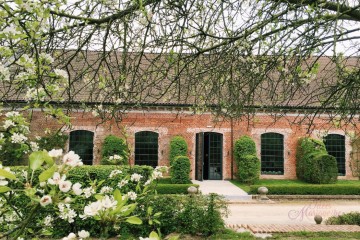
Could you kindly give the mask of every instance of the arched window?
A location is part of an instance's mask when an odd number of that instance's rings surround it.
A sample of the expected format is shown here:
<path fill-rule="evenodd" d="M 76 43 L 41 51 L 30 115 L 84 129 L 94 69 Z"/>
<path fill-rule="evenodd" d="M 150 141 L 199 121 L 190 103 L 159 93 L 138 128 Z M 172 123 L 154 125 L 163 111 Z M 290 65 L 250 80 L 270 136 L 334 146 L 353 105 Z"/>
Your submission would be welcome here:
<path fill-rule="evenodd" d="M 92 165 L 93 163 L 93 141 L 94 133 L 90 131 L 82 130 L 75 130 L 77 131 L 72 131 L 70 134 L 69 146 L 69 150 L 74 152 L 79 155 L 85 165 Z"/>
<path fill-rule="evenodd" d="M 338 174 L 343 177 L 346 173 L 345 166 L 345 136 L 337 134 L 328 134 L 328 135 L 324 137 L 324 141 L 328 154 L 333 156 L 336 158 L 337 162 L 338 170 Z"/>
<path fill-rule="evenodd" d="M 135 164 L 138 165 L 146 165 L 150 166 L 155 167 L 158 165 L 158 133 L 149 131 L 143 131 L 135 133 Z"/>
<path fill-rule="evenodd" d="M 261 173 L 263 174 L 280 175 L 284 174 L 284 137 L 282 134 L 274 133 L 265 133 L 261 135 Z"/>

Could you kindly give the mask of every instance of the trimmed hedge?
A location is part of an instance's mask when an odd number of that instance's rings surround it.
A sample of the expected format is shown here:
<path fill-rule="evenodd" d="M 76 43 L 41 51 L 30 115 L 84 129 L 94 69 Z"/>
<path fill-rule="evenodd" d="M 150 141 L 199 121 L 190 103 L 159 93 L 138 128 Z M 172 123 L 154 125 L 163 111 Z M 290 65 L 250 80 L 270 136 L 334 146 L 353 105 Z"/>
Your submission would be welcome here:
<path fill-rule="evenodd" d="M 360 195 L 360 186 L 346 185 L 337 184 L 315 185 L 305 184 L 303 185 L 296 185 L 288 186 L 290 185 L 282 186 L 266 186 L 269 190 L 268 194 L 271 195 Z M 257 189 L 264 185 L 251 185 L 249 193 L 252 194 L 258 194 Z"/>
<path fill-rule="evenodd" d="M 104 165 L 128 165 L 129 150 L 127 145 L 124 139 L 118 137 L 113 135 L 108 135 L 105 139 L 103 144 L 102 147 L 102 155 L 101 164 Z M 121 159 L 112 159 L 114 160 L 109 159 L 109 158 L 114 155 L 119 155 Z"/>
<path fill-rule="evenodd" d="M 300 138 L 298 144 L 297 148 L 296 161 L 296 169 L 297 177 L 302 180 L 306 182 L 318 184 L 324 184 L 335 183 L 337 180 L 338 171 L 336 158 L 328 154 L 325 147 L 324 142 L 310 138 Z"/>
<path fill-rule="evenodd" d="M 251 184 L 255 182 L 259 179 L 260 173 L 260 160 L 256 156 L 256 149 L 255 142 L 248 136 L 242 136 L 235 142 L 234 153 L 238 169 L 237 174 L 238 172 L 238 177 L 239 181 L 244 183 Z"/>
<path fill-rule="evenodd" d="M 344 214 L 337 216 L 333 216 L 327 219 L 326 222 L 327 225 L 359 225 L 360 227 L 360 212 L 352 212 Z"/>
<path fill-rule="evenodd" d="M 174 161 L 172 166 L 171 177 L 171 182 L 176 184 L 180 184 L 189 183 L 190 165 L 190 161 L 188 157 L 184 156 L 177 156 Z"/>
<path fill-rule="evenodd" d="M 159 184 L 156 186 L 156 190 L 158 194 L 188 194 L 187 189 L 191 186 L 195 186 L 193 187 L 199 188 L 199 185 L 195 184 Z"/>
<path fill-rule="evenodd" d="M 174 161 L 177 156 L 187 156 L 187 152 L 188 148 L 187 144 L 184 138 L 180 136 L 176 136 L 172 138 L 170 142 L 170 152 L 169 156 L 170 160 L 170 166 L 172 166 Z"/>

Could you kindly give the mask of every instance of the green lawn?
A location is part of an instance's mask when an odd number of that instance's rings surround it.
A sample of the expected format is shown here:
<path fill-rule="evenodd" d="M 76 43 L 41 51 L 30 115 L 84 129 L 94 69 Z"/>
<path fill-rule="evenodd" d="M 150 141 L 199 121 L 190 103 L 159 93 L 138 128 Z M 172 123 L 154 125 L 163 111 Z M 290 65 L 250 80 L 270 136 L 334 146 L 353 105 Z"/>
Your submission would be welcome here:
<path fill-rule="evenodd" d="M 260 179 L 262 180 L 258 180 L 255 184 L 252 185 L 272 186 L 290 186 L 288 187 L 294 186 L 309 185 L 309 186 L 313 185 L 317 185 L 304 182 L 300 180 L 287 180 L 267 179 Z M 356 186 L 360 186 L 360 181 L 358 180 L 339 180 L 334 184 L 337 185 L 343 185 Z M 250 190 L 250 185 L 242 183 L 241 183 L 237 180 L 231 180 L 230 182 L 247 192 L 251 191 Z"/>

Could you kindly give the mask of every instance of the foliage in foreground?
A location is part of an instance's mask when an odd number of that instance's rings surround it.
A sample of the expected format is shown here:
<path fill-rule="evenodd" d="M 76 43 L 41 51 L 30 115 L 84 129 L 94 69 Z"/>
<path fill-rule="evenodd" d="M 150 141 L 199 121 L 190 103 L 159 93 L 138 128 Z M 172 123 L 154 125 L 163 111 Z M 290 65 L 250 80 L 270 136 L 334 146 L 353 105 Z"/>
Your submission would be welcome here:
<path fill-rule="evenodd" d="M 29 167 L 6 168 L 0 168 L 0 222 L 8 224 L 0 224 L 0 238 L 7 237 L 14 239 L 21 237 L 27 239 L 34 237 L 57 238 L 67 236 L 62 239 L 89 238 L 89 236 L 107 238 L 116 235 L 123 224 L 142 224 L 143 220 L 133 213 L 138 209 L 138 202 L 142 201 L 152 190 L 152 181 L 161 176 L 165 168 L 159 167 L 146 176 L 136 173 L 128 174 L 132 169 L 124 167 L 125 173 L 118 169 L 113 170 L 101 180 L 97 175 L 92 175 L 90 171 L 81 171 L 92 169 L 88 166 L 81 168 L 82 163 L 78 155 L 71 151 L 63 156 L 62 150 L 53 150 L 49 152 L 39 151 L 29 154 Z M 156 218 L 159 214 L 151 210 L 151 205 L 141 211 L 147 212 L 147 217 Z M 157 232 L 151 231 L 151 237 L 157 237 Z M 62 164 L 57 166 L 54 160 L 61 160 Z M 105 185 L 105 178 L 110 185 Z M 143 234 L 148 237 L 149 232 Z M 93 169 L 99 167 L 94 165 Z"/>

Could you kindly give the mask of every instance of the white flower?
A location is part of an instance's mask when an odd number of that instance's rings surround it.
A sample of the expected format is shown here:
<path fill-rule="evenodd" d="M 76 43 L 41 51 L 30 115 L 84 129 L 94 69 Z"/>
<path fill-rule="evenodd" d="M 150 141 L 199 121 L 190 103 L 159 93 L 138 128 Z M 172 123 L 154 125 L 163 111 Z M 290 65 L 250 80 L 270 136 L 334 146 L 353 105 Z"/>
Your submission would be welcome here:
<path fill-rule="evenodd" d="M 113 190 L 114 189 L 108 186 L 105 186 L 101 188 L 100 193 L 103 194 L 111 193 Z"/>
<path fill-rule="evenodd" d="M 63 238 L 62 240 L 76 240 L 76 234 L 72 233 L 71 232 L 68 236 Z"/>
<path fill-rule="evenodd" d="M 77 195 L 81 195 L 83 191 L 81 188 L 81 184 L 79 183 L 75 183 L 72 187 L 72 189 L 76 196 Z"/>
<path fill-rule="evenodd" d="M 144 186 L 146 186 L 150 184 L 151 184 L 151 180 L 149 178 L 144 184 Z"/>
<path fill-rule="evenodd" d="M 16 133 L 13 133 L 12 137 L 11 135 L 11 142 L 14 143 L 18 143 L 20 144 L 25 142 L 28 138 L 22 134 L 20 133 L 21 134 Z"/>
<path fill-rule="evenodd" d="M 162 172 L 154 170 L 152 174 L 152 178 L 155 179 L 162 178 L 163 177 Z"/>
<path fill-rule="evenodd" d="M 50 227 L 53 220 L 53 218 L 49 215 L 45 217 L 44 221 L 44 225 L 48 227 Z"/>
<path fill-rule="evenodd" d="M 39 149 L 39 145 L 35 142 L 30 142 L 30 146 L 33 152 L 34 151 L 38 151 Z"/>
<path fill-rule="evenodd" d="M 90 237 L 90 233 L 88 231 L 82 230 L 78 232 L 79 239 L 80 238 L 84 238 L 82 239 Z"/>
<path fill-rule="evenodd" d="M 48 152 L 49 156 L 55 158 L 59 157 L 63 155 L 63 150 L 61 149 L 52 149 L 52 150 Z"/>
<path fill-rule="evenodd" d="M 113 197 L 105 196 L 104 198 L 100 200 L 100 201 L 102 208 L 107 209 L 115 208 L 117 204 L 117 201 L 112 198 Z"/>
<path fill-rule="evenodd" d="M 131 181 L 139 182 L 140 180 L 143 176 L 139 174 L 135 173 L 131 175 Z"/>
<path fill-rule="evenodd" d="M 59 215 L 60 218 L 69 222 L 70 223 L 74 222 L 74 218 L 78 215 L 76 213 L 73 209 L 71 209 L 69 204 L 67 204 L 59 203 L 58 206 L 60 214 Z"/>
<path fill-rule="evenodd" d="M 14 122 L 10 120 L 6 120 L 5 119 L 4 124 L 3 126 L 5 130 L 13 126 L 16 126 Z"/>
<path fill-rule="evenodd" d="M 52 199 L 51 196 L 47 195 L 43 196 L 40 200 L 40 204 L 41 206 L 45 206 L 50 204 L 52 203 Z"/>
<path fill-rule="evenodd" d="M 110 173 L 109 178 L 112 178 L 119 174 L 123 173 L 122 172 L 121 170 L 114 170 Z"/>
<path fill-rule="evenodd" d="M 125 179 L 121 180 L 118 184 L 119 189 L 120 188 L 124 186 L 128 183 L 128 180 L 123 180 Z"/>
<path fill-rule="evenodd" d="M 136 200 L 137 196 L 137 194 L 135 192 L 131 191 L 127 193 L 127 196 L 132 200 Z"/>
<path fill-rule="evenodd" d="M 79 156 L 79 155 L 76 154 L 72 151 L 68 152 L 68 153 L 64 155 L 63 159 L 63 163 L 69 166 L 73 167 L 77 166 L 81 166 L 82 164 L 82 162 Z"/>
<path fill-rule="evenodd" d="M 40 182 L 39 186 L 40 184 L 40 187 L 45 187 L 46 186 L 46 182 Z"/>
<path fill-rule="evenodd" d="M 8 181 L 1 179 L 0 180 L 0 186 L 6 186 L 8 183 Z"/>
<path fill-rule="evenodd" d="M 94 202 L 93 202 L 86 206 L 85 206 L 84 210 L 84 214 L 85 218 L 88 216 L 94 216 L 98 214 L 98 213 L 102 208 L 102 204 L 98 201 Z"/>
<path fill-rule="evenodd" d="M 58 185 L 60 182 L 65 180 L 66 179 L 66 175 L 64 175 L 61 177 L 60 173 L 56 172 L 54 173 L 52 178 L 48 179 L 48 183 L 52 185 Z"/>
<path fill-rule="evenodd" d="M 62 179 L 59 183 L 59 189 L 63 192 L 67 192 L 71 189 L 72 183 L 69 181 L 62 181 Z"/>
<path fill-rule="evenodd" d="M 57 76 L 62 78 L 64 79 L 68 79 L 68 77 L 69 77 L 67 72 L 61 69 L 55 69 L 54 72 Z"/>
<path fill-rule="evenodd" d="M 12 111 L 8 112 L 4 115 L 9 118 L 10 117 L 20 116 L 20 113 L 16 111 Z"/>
<path fill-rule="evenodd" d="M 83 189 L 83 190 L 85 198 L 90 198 L 88 197 L 92 196 L 92 194 L 95 194 L 95 190 L 91 187 L 90 187 Z"/>

